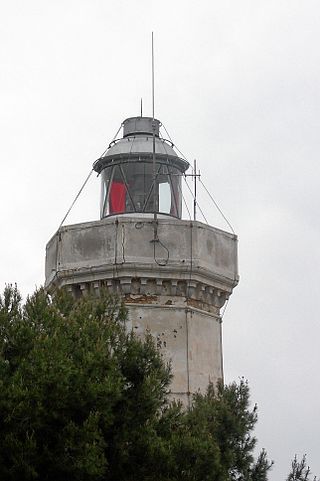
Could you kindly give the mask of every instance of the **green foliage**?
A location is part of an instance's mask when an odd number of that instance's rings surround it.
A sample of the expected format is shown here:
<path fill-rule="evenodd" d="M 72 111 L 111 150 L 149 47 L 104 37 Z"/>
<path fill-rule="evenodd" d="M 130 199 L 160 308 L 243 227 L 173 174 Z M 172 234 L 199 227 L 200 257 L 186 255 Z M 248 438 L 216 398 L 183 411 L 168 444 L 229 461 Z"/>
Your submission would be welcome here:
<path fill-rule="evenodd" d="M 300 462 L 297 457 L 298 456 L 295 456 L 292 462 L 291 469 L 291 471 L 288 476 L 286 481 L 311 481 L 310 475 L 311 475 L 309 466 L 307 466 L 306 457 L 304 454 Z M 313 477 L 313 481 L 317 481 L 317 477 Z"/>
<path fill-rule="evenodd" d="M 239 384 L 233 383 L 227 387 L 221 383 L 217 385 L 216 390 L 211 383 L 205 395 L 197 394 L 190 409 L 184 413 L 182 430 L 180 427 L 177 450 L 178 454 L 181 449 L 183 457 L 188 460 L 185 464 L 186 468 L 184 475 L 181 479 L 192 480 L 234 481 L 262 481 L 267 479 L 267 475 L 272 463 L 268 462 L 264 450 L 254 462 L 253 451 L 257 440 L 251 434 L 257 419 L 257 406 L 250 410 L 249 388 L 246 382 L 241 380 Z"/>
<path fill-rule="evenodd" d="M 116 479 L 118 470 L 125 471 L 133 457 L 137 456 L 135 442 L 149 436 L 149 423 L 154 418 L 164 402 L 170 378 L 169 368 L 165 366 L 150 340 L 143 343 L 125 331 L 125 310 L 118 300 L 104 295 L 98 299 L 91 299 L 75 302 L 62 291 L 52 302 L 44 290 L 38 290 L 22 307 L 20 296 L 16 288 L 7 287 L 0 301 L 0 432 L 0 480 L 40 479 L 45 480 L 83 480 Z"/>
<path fill-rule="evenodd" d="M 143 342 L 126 330 L 126 312 L 119 300 L 104 293 L 98 298 L 88 298 L 75 301 L 64 292 L 59 292 L 53 301 L 41 288 L 22 305 L 17 287 L 8 286 L 0 298 L 0 479 L 4 481 L 40 480 L 45 481 L 133 481 L 137 480 L 154 481 L 266 481 L 270 464 L 264 451 L 254 461 L 253 452 L 257 440 L 251 434 L 257 419 L 256 408 L 250 409 L 248 385 L 243 381 L 238 384 L 209 386 L 206 395 L 196 394 L 190 409 L 185 409 L 180 403 L 168 401 L 171 374 L 149 336 Z"/>

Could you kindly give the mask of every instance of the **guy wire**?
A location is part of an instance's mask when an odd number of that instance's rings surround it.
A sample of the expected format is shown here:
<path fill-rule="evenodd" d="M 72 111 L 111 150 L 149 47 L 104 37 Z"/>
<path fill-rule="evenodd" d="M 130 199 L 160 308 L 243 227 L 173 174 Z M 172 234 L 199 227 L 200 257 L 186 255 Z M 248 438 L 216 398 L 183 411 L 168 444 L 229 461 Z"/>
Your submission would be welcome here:
<path fill-rule="evenodd" d="M 92 174 L 94 170 L 95 169 L 91 169 L 90 172 L 75 198 L 71 205 L 66 214 L 62 220 L 58 228 L 58 230 L 60 229 L 68 216 L 73 207 L 83 190 Z M 99 158 L 103 157 L 103 156 L 107 151 L 109 148 L 111 142 L 112 142 L 115 140 L 119 133 L 123 125 L 123 123 L 121 123 L 119 128 L 113 138 L 106 150 L 101 154 Z"/>
<path fill-rule="evenodd" d="M 180 186 L 178 182 L 178 187 L 183 200 L 185 206 L 189 216 L 189 220 L 191 220 L 191 214 L 184 196 L 183 193 L 181 186 Z"/>
<path fill-rule="evenodd" d="M 59 226 L 58 231 L 61 228 L 64 222 L 69 214 L 75 203 L 79 197 L 84 188 L 87 183 L 93 172 L 93 169 L 91 169 L 89 174 L 86 179 L 79 191 L 71 205 L 66 214 L 62 220 Z"/>
<path fill-rule="evenodd" d="M 119 128 L 113 138 L 109 143 L 108 147 L 105 150 L 100 156 L 99 158 L 103 157 L 105 153 L 106 153 L 109 148 L 111 143 L 116 139 L 120 131 L 123 126 L 123 123 L 121 123 Z"/>
<path fill-rule="evenodd" d="M 235 235 L 235 232 L 232 226 L 226 217 L 223 213 L 216 201 L 215 201 L 213 197 L 208 190 L 200 178 L 199 179 L 199 180 L 201 184 L 202 185 L 209 196 L 210 198 L 213 202 L 217 209 L 220 213 L 226 222 L 227 224 L 230 228 L 233 234 Z"/>
<path fill-rule="evenodd" d="M 175 148 L 181 155 L 184 159 L 185 160 L 189 163 L 187 158 L 179 149 L 176 144 L 175 145 L 171 137 L 164 124 L 162 122 L 162 127 L 163 127 L 169 139 L 174 146 Z"/>

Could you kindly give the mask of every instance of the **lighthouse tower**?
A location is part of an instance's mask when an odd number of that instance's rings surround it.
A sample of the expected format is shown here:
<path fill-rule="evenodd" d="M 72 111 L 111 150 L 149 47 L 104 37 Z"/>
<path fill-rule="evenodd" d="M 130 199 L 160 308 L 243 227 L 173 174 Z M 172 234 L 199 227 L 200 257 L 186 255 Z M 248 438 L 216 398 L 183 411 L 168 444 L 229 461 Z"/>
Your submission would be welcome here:
<path fill-rule="evenodd" d="M 133 117 L 123 121 L 123 137 L 112 142 L 106 152 L 94 163 L 93 168 L 101 177 L 101 195 L 100 220 L 61 227 L 48 243 L 46 250 L 46 287 L 51 293 L 62 286 L 68 288 L 76 297 L 105 288 L 122 297 L 128 309 L 128 325 L 139 337 L 150 331 L 164 357 L 172 363 L 173 379 L 171 387 L 172 395 L 187 404 L 192 393 L 205 390 L 210 380 L 214 383 L 223 377 L 222 340 L 220 311 L 237 283 L 237 240 L 235 235 L 194 220 L 182 220 L 182 177 L 190 165 L 177 155 L 172 144 L 159 136 L 160 121 L 147 117 Z"/>

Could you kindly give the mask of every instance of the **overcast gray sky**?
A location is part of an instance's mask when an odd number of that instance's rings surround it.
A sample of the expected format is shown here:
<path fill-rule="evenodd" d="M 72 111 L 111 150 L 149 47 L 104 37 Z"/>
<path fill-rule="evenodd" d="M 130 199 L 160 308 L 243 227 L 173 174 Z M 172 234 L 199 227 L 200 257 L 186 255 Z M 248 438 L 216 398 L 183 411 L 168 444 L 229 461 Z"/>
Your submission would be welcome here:
<path fill-rule="evenodd" d="M 0 5 L 0 147 L 1 165 L 0 188 L 1 229 L 0 244 L 1 259 L 0 284 L 16 281 L 25 296 L 44 282 L 45 244 L 54 233 L 95 160 L 106 147 L 125 118 L 139 114 L 140 100 L 143 96 L 145 115 L 151 115 L 150 48 L 152 29 L 155 35 L 156 115 L 165 125 L 179 149 L 191 160 L 197 158 L 204 181 L 231 221 L 239 238 L 239 263 L 241 280 L 230 301 L 224 319 L 224 362 L 227 383 L 243 375 L 249 380 L 253 399 L 259 406 L 259 423 L 256 431 L 260 447 L 265 447 L 275 464 L 270 480 L 284 480 L 293 454 L 307 453 L 312 470 L 320 476 L 319 434 L 320 430 L 319 321 L 320 288 L 319 167 L 320 3 L 315 0 L 199 0 L 195 1 L 109 0 L 1 0 Z M 100 185 L 94 175 L 67 223 L 98 218 Z M 204 194 L 200 194 L 200 201 L 211 224 L 227 228 Z"/>

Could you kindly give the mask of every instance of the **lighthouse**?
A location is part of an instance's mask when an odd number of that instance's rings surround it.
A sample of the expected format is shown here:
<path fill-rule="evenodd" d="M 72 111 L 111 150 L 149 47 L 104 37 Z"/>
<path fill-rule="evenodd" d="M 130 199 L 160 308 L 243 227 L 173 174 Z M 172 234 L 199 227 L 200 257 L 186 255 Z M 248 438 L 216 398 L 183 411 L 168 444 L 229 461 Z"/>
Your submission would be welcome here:
<path fill-rule="evenodd" d="M 209 382 L 215 383 L 223 377 L 222 327 L 221 310 L 238 282 L 237 261 L 237 239 L 235 235 L 193 219 L 182 219 L 182 180 L 189 166 L 188 162 L 177 155 L 173 144 L 160 136 L 161 122 L 154 118 L 141 116 L 124 119 L 122 136 L 111 143 L 106 151 L 93 165 L 101 180 L 100 220 L 62 226 L 46 245 L 46 289 L 53 294 L 60 287 L 68 289 L 76 298 L 105 289 L 121 297 L 128 309 L 128 328 L 143 338 L 148 332 L 152 335 L 165 360 L 171 361 L 173 376 L 171 389 L 172 397 L 181 399 L 187 406 L 193 393 L 205 390 Z"/>

